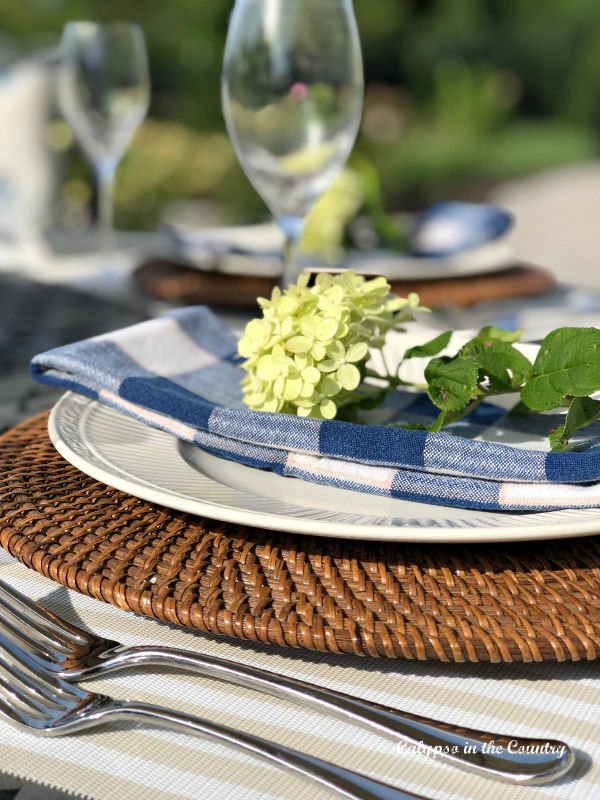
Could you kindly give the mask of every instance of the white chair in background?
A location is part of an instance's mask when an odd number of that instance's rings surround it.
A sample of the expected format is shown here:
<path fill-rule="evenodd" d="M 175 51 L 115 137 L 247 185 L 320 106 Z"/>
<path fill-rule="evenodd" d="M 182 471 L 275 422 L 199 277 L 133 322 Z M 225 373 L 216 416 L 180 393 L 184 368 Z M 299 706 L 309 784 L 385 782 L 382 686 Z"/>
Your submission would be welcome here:
<path fill-rule="evenodd" d="M 28 241 L 39 239 L 43 230 L 50 221 L 55 195 L 57 178 L 53 154 L 47 143 L 47 128 L 53 100 L 52 75 L 52 65 L 46 60 L 40 59 L 18 62 L 0 69 L 0 239 L 5 247 L 10 244 L 18 249 Z"/>

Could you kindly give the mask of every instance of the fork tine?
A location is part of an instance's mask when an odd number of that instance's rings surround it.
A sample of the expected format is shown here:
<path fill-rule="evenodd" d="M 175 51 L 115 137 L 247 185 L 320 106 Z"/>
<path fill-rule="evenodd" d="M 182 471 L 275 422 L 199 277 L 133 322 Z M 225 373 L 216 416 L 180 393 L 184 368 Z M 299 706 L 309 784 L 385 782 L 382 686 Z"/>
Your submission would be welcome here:
<path fill-rule="evenodd" d="M 55 645 L 47 646 L 44 640 L 32 637 L 27 630 L 13 621 L 12 616 L 5 615 L 0 618 L 0 629 L 6 632 L 10 638 L 16 640 L 18 644 L 26 649 L 34 655 L 46 661 L 46 665 L 49 670 L 56 670 L 56 660 L 57 654 L 64 655 L 68 655 L 73 653 L 73 648 L 68 649 Z M 4 607 L 0 602 L 0 607 Z"/>
<path fill-rule="evenodd" d="M 84 646 L 90 643 L 90 637 L 83 631 L 58 617 L 48 610 L 23 595 L 0 579 L 0 605 L 27 627 L 30 627 L 47 639 L 54 645 L 73 646 L 73 644 Z"/>
<path fill-rule="evenodd" d="M 33 706 L 36 711 L 43 713 L 48 711 L 48 702 L 50 702 L 54 708 L 61 708 L 63 707 L 49 696 L 47 692 L 42 692 L 30 683 L 25 683 L 21 672 L 17 670 L 10 664 L 6 662 L 0 661 L 0 668 L 9 675 L 12 680 L 8 681 L 1 672 L 0 675 L 0 696 L 3 691 L 5 697 L 9 697 L 14 704 L 20 704 L 29 709 Z"/>
<path fill-rule="evenodd" d="M 44 720 L 26 713 L 16 706 L 7 704 L 0 695 L 0 713 L 14 722 L 31 728 L 40 729 L 44 727 Z"/>
<path fill-rule="evenodd" d="M 17 607 L 10 604 L 0 594 L 0 609 L 7 613 L 12 620 L 12 623 L 5 617 L 2 621 L 7 623 L 17 635 L 18 634 L 24 641 L 43 646 L 48 643 L 55 651 L 66 653 L 73 651 L 73 644 L 64 644 L 67 640 L 61 637 L 62 641 L 58 638 L 59 634 L 51 633 L 46 627 L 41 625 L 33 616 L 29 616 L 25 614 Z"/>
<path fill-rule="evenodd" d="M 88 696 L 88 692 L 63 680 L 56 675 L 48 672 L 45 663 L 31 653 L 22 649 L 0 631 L 0 651 L 9 656 L 11 666 L 17 673 L 16 677 L 25 685 L 39 689 L 40 694 L 53 702 L 57 702 L 61 698 L 72 700 Z M 0 664 L 7 670 L 6 659 L 1 659 Z M 21 667 L 26 669 L 27 675 L 22 672 Z"/>

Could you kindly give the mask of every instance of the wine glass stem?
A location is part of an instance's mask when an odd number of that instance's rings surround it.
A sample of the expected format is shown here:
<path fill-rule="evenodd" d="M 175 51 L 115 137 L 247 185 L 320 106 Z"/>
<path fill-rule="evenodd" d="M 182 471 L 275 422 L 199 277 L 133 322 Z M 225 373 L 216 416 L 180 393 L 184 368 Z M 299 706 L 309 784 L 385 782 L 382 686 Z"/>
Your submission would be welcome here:
<path fill-rule="evenodd" d="M 282 215 L 277 218 L 277 222 L 285 237 L 282 272 L 280 283 L 280 288 L 285 289 L 297 282 L 299 270 L 297 263 L 297 256 L 299 243 L 302 236 L 305 222 L 305 217 L 298 215 Z"/>
<path fill-rule="evenodd" d="M 103 162 L 98 165 L 97 170 L 98 210 L 98 221 L 103 249 L 108 252 L 112 248 L 114 233 L 113 221 L 114 217 L 113 196 L 115 172 L 116 172 L 116 165 L 112 162 Z"/>
<path fill-rule="evenodd" d="M 282 289 L 286 289 L 291 285 L 295 283 L 298 277 L 298 268 L 296 259 L 298 250 L 298 241 L 297 237 L 287 235 L 284 242 L 283 259 L 283 265 L 280 285 Z"/>

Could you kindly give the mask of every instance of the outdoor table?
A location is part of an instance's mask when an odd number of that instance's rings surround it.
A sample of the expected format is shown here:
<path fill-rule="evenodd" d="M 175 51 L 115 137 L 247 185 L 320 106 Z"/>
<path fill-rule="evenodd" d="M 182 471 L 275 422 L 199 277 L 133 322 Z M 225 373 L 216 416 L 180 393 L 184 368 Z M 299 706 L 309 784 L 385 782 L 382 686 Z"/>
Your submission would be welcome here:
<path fill-rule="evenodd" d="M 296 649 L 229 637 L 218 637 L 133 613 L 69 589 L 29 568 L 0 548 L 0 578 L 76 624 L 126 644 L 162 644 L 186 648 L 296 677 L 429 717 L 499 733 L 566 740 L 578 753 L 574 771 L 557 783 L 532 788 L 497 784 L 352 724 L 228 684 L 165 669 L 139 669 L 83 684 L 88 688 L 119 698 L 131 697 L 189 711 L 311 753 L 433 799 L 460 800 L 502 793 L 503 799 L 540 798 L 591 800 L 600 794 L 600 679 L 595 661 L 524 663 L 444 663 L 435 660 L 393 659 L 312 651 L 303 646 Z M 114 724 L 72 737 L 39 739 L 0 720 L 0 791 L 19 782 L 40 785 L 23 790 L 23 797 L 89 797 L 95 800 L 193 798 L 317 800 L 335 795 L 310 781 L 212 741 L 153 728 Z M 60 285 L 48 283 L 48 275 L 1 275 L 4 347 L 0 385 L 0 421 L 4 431 L 50 406 L 60 393 L 35 385 L 25 372 L 31 355 L 60 343 L 130 324 L 165 307 L 147 303 L 126 280 L 125 269 L 121 286 L 114 280 L 109 292 L 98 275 L 77 291 L 68 277 Z M 574 317 L 583 319 L 600 309 L 600 296 L 560 287 L 544 298 L 475 308 L 464 319 L 501 321 L 521 314 L 534 322 L 572 307 Z M 595 599 L 600 591 L 600 565 L 588 590 Z M 0 521 L 0 533 L 10 538 L 10 520 Z M 42 421 L 30 433 L 43 437 Z"/>

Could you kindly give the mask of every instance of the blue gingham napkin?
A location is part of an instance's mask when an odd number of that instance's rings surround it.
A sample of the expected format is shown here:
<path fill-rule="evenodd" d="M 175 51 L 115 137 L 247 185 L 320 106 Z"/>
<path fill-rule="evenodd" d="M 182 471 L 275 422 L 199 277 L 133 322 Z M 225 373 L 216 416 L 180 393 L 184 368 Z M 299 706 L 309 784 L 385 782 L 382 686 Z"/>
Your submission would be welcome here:
<path fill-rule="evenodd" d="M 39 381 L 79 392 L 220 456 L 287 476 L 388 496 L 443 505 L 490 510 L 547 510 L 560 508 L 600 506 L 600 430 L 590 425 L 592 444 L 578 452 L 552 453 L 518 444 L 531 439 L 532 425 L 551 425 L 538 414 L 524 420 L 507 418 L 500 409 L 484 405 L 454 427 L 455 434 L 328 421 L 251 411 L 243 406 L 239 384 L 243 373 L 236 358 L 236 340 L 231 331 L 204 306 L 174 311 L 154 320 L 46 352 L 32 359 L 31 373 Z M 412 421 L 436 413 L 425 396 L 397 396 L 400 417 Z M 510 446 L 497 440 L 517 442 Z"/>

